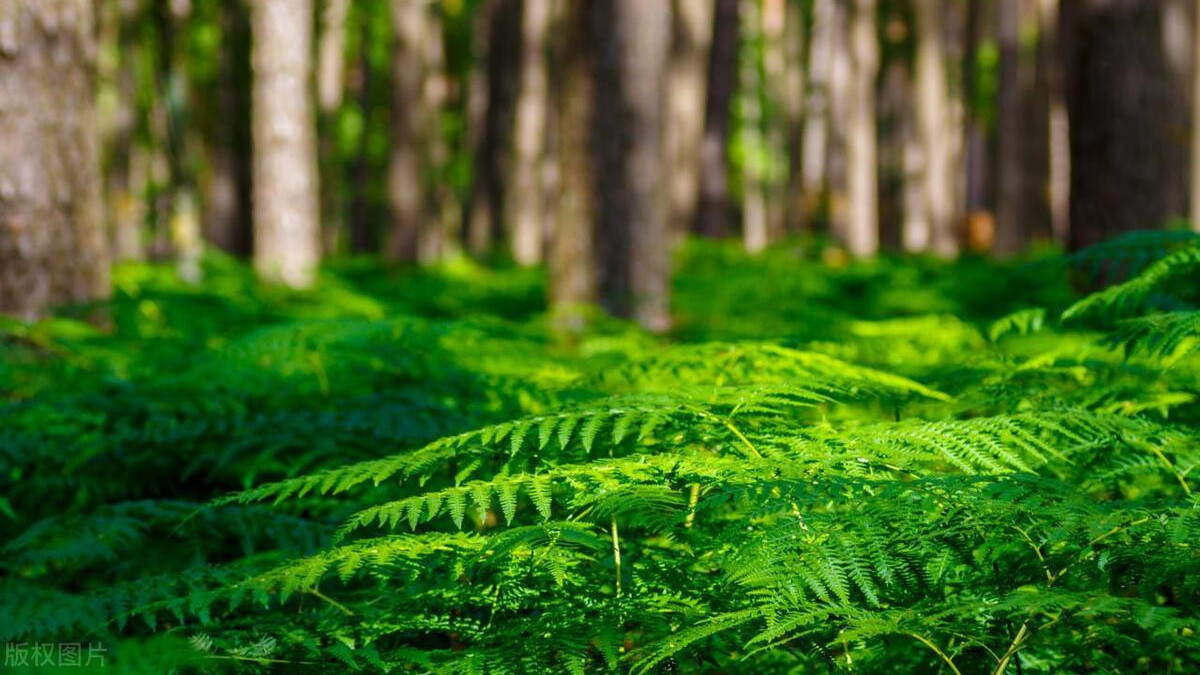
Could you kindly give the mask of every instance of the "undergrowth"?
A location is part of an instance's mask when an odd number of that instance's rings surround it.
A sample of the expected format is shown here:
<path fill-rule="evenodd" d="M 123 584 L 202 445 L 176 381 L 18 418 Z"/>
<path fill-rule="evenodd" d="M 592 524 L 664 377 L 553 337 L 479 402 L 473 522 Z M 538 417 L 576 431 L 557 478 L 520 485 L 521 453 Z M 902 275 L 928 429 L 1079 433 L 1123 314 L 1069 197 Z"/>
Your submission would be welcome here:
<path fill-rule="evenodd" d="M 12 646 L 57 642 L 105 644 L 108 672 L 332 671 L 466 673 L 1123 673 L 1200 671 L 1200 480 L 1199 242 L 1188 234 L 1139 233 L 1068 258 L 1049 256 L 1008 264 L 904 259 L 836 266 L 792 245 L 753 259 L 714 244 L 688 244 L 676 281 L 676 332 L 665 340 L 598 316 L 583 334 L 558 335 L 542 304 L 543 282 L 537 271 L 485 270 L 463 263 L 428 272 L 394 273 L 367 262 L 332 264 L 316 291 L 300 295 L 257 286 L 243 266 L 213 257 L 201 287 L 181 285 L 165 267 L 120 269 L 115 300 L 36 324 L 0 325 L 0 641 Z"/>

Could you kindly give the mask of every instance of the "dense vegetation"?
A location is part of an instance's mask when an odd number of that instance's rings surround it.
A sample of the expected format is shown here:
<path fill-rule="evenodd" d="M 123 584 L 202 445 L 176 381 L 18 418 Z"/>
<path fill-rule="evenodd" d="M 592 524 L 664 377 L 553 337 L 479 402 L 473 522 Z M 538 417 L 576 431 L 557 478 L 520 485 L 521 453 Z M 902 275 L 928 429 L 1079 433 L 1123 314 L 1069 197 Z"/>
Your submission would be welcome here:
<path fill-rule="evenodd" d="M 1012 263 L 891 259 L 846 264 L 798 243 L 752 258 L 724 244 L 688 244 L 675 280 L 676 331 L 668 340 L 596 315 L 581 332 L 545 313 L 541 272 L 457 264 L 397 273 L 362 261 L 328 264 L 315 291 L 295 292 L 262 287 L 240 263 L 211 257 L 202 288 L 181 284 L 169 268 L 140 265 L 117 270 L 115 300 L 34 324 L 4 323 L 0 332 L 0 642 L 105 642 L 109 669 L 130 672 L 355 670 L 462 673 L 707 672 L 1178 673 L 1200 671 L 1200 480 L 1200 381 L 1197 235 L 1174 231 L 1133 234 L 1065 258 L 1049 255 Z"/>

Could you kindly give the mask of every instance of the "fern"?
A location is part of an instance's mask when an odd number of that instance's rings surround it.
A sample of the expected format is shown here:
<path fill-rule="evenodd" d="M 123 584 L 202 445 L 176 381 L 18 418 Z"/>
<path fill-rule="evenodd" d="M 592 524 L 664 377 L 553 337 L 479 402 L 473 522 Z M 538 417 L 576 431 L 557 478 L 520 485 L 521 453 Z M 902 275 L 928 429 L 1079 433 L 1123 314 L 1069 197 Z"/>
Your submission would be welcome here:
<path fill-rule="evenodd" d="M 0 617 L 0 641 L 104 642 L 118 671 L 329 671 L 457 673 L 731 672 L 1124 672 L 1197 670 L 1200 454 L 1194 236 L 1139 234 L 1074 256 L 1012 265 L 906 260 L 830 268 L 784 248 L 753 259 L 706 242 L 687 245 L 676 290 L 680 328 L 669 343 L 603 317 L 566 342 L 541 310 L 538 274 L 464 269 L 393 278 L 359 264 L 330 267 L 323 287 L 303 296 L 256 289 L 250 273 L 226 261 L 204 288 L 183 287 L 156 267 L 132 267 L 119 280 L 112 335 L 67 320 L 0 326 Z M 1064 266 L 1122 283 L 1081 300 L 1071 295 Z"/>

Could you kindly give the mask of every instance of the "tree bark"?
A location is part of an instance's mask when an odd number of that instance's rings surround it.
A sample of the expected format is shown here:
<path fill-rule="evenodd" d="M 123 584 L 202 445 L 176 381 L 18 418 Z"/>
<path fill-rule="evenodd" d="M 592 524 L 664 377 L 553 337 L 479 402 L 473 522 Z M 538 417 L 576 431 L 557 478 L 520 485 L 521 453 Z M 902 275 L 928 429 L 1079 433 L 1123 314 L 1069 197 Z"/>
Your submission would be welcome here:
<path fill-rule="evenodd" d="M 1171 153 L 1170 125 L 1164 124 L 1163 114 L 1174 106 L 1174 93 L 1162 46 L 1162 0 L 1065 0 L 1062 5 L 1062 34 L 1068 96 L 1071 153 L 1070 248 L 1076 250 L 1131 230 L 1160 227 L 1171 213 L 1166 187 Z"/>
<path fill-rule="evenodd" d="M 476 68 L 471 76 L 470 101 L 474 174 L 466 217 L 466 236 L 468 251 L 480 258 L 490 252 L 503 233 L 502 216 L 505 210 L 505 187 L 510 158 L 505 140 L 510 137 L 514 123 L 516 101 L 521 5 L 517 0 L 485 0 L 477 15 L 473 38 L 473 48 L 477 62 L 486 63 L 486 69 Z"/>
<path fill-rule="evenodd" d="M 564 13 L 562 36 L 556 45 L 562 67 L 557 136 L 561 183 L 557 204 L 558 213 L 557 226 L 552 234 L 548 251 L 549 299 L 552 309 L 563 329 L 576 334 L 583 329 L 584 314 L 579 309 L 597 301 L 595 229 L 597 202 L 593 147 L 593 130 L 596 126 L 595 112 L 596 96 L 593 72 L 591 8 L 580 2 L 568 2 Z"/>
<path fill-rule="evenodd" d="M 684 236 L 695 222 L 699 195 L 700 165 L 700 148 L 704 135 L 708 60 L 713 28 L 713 6 L 711 0 L 672 0 L 673 30 L 669 80 L 668 119 L 664 129 L 670 172 L 668 177 L 671 198 L 670 211 L 671 230 L 676 238 Z"/>
<path fill-rule="evenodd" d="M 940 0 L 915 0 L 917 28 L 916 87 L 915 98 L 917 127 L 923 165 L 920 177 L 927 229 L 920 238 L 905 232 L 905 249 L 912 251 L 930 250 L 939 255 L 952 256 L 959 252 L 955 224 L 957 220 L 954 195 L 956 185 L 952 175 L 953 149 L 949 94 L 946 74 L 944 40 L 941 22 L 946 8 Z"/>
<path fill-rule="evenodd" d="M 1168 154 L 1163 158 L 1165 163 L 1163 190 L 1167 214 L 1172 221 L 1176 218 L 1185 219 L 1190 212 L 1190 182 L 1191 150 L 1190 143 L 1193 114 L 1191 107 L 1193 80 L 1193 52 L 1199 37 L 1193 33 L 1194 17 L 1200 9 L 1196 0 L 1162 0 L 1160 20 L 1162 50 L 1169 77 L 1170 105 L 1159 111 L 1160 125 L 1169 139 Z"/>
<path fill-rule="evenodd" d="M 1022 91 L 1020 79 L 1020 8 L 1017 2 L 1002 2 L 997 5 L 999 11 L 998 30 L 1000 57 L 997 104 L 996 201 L 996 224 L 993 251 L 1001 255 L 1012 255 L 1024 248 L 1029 239 L 1022 215 L 1023 180 L 1022 149 L 1024 140 L 1022 136 Z"/>
<path fill-rule="evenodd" d="M 670 7 L 666 2 L 646 4 L 643 0 L 600 0 L 595 2 L 597 37 L 598 101 L 614 101 L 612 112 L 603 116 L 598 130 L 601 162 L 600 275 L 601 301 L 613 314 L 633 319 L 649 331 L 662 332 L 670 327 L 669 294 L 671 252 L 664 184 L 664 152 L 661 126 L 670 34 Z"/>
<path fill-rule="evenodd" d="M 1039 39 L 1022 45 L 1021 59 L 1023 64 L 1019 80 L 1022 113 L 1021 174 L 1022 179 L 1019 215 L 1027 245 L 1036 242 L 1052 241 L 1053 225 L 1050 197 L 1052 161 L 1051 154 L 1051 97 L 1048 55 L 1039 9 L 1035 3 L 1022 6 L 1021 23 L 1021 34 L 1035 34 Z"/>
<path fill-rule="evenodd" d="M 384 256 L 393 261 L 417 262 L 420 233 L 425 224 L 429 209 L 423 173 L 426 167 L 425 151 L 432 122 L 424 94 L 426 87 L 425 50 L 427 41 L 431 38 L 425 3 L 421 0 L 392 0 L 392 18 L 395 41 L 393 52 L 393 70 L 392 143 L 388 181 L 388 195 L 391 212 L 391 224 L 384 246 Z"/>
<path fill-rule="evenodd" d="M 844 223 L 838 234 L 842 244 L 853 257 L 875 256 L 879 248 L 878 216 L 878 192 L 876 152 L 877 135 L 875 109 L 875 82 L 879 64 L 878 42 L 876 32 L 876 0 L 855 0 L 850 25 L 850 40 L 851 74 L 848 94 L 846 159 L 847 205 Z"/>
<path fill-rule="evenodd" d="M 165 128 L 165 146 L 168 170 L 167 204 L 168 212 L 168 237 L 180 279 L 189 284 L 201 282 L 201 260 L 203 252 L 202 226 L 196 198 L 197 179 L 192 158 L 198 144 L 195 138 L 195 121 L 189 101 L 192 95 L 188 74 L 189 47 L 186 37 L 188 25 L 192 18 L 192 0 L 176 0 L 169 3 L 159 3 L 154 8 L 160 41 L 156 84 L 164 95 L 161 102 Z"/>
<path fill-rule="evenodd" d="M 1055 241 L 1065 247 L 1068 241 L 1069 229 L 1070 163 L 1069 119 L 1065 97 L 1062 67 L 1058 42 L 1059 26 L 1059 0 L 1038 0 L 1039 24 L 1039 56 L 1043 68 L 1047 93 L 1048 119 L 1048 195 L 1052 234 Z"/>
<path fill-rule="evenodd" d="M 1193 83 L 1191 157 L 1191 180 L 1190 203 L 1191 224 L 1194 231 L 1200 232 L 1200 44 L 1194 41 L 1192 45 L 1193 53 Z M 1200 42 L 1200 8 L 1195 13 L 1193 37 Z"/>
<path fill-rule="evenodd" d="M 380 250 L 376 243 L 378 229 L 372 225 L 379 221 L 375 216 L 375 208 L 370 193 L 370 184 L 373 171 L 369 157 L 371 114 L 375 92 L 370 60 L 371 46 L 371 32 L 366 24 L 370 20 L 363 18 L 361 25 L 356 26 L 359 48 L 353 68 L 349 70 L 348 89 L 353 96 L 362 125 L 354 157 L 349 168 L 349 243 L 350 251 L 357 254 L 376 253 Z"/>
<path fill-rule="evenodd" d="M 337 116 L 345 98 L 346 66 L 346 26 L 349 9 L 349 0 L 326 0 L 321 16 L 320 35 L 317 48 L 316 86 L 319 117 L 319 144 L 321 187 L 321 216 L 323 235 L 323 250 L 330 253 L 336 251 L 342 238 L 344 220 L 341 198 L 343 187 L 335 152 L 335 140 Z"/>
<path fill-rule="evenodd" d="M 855 60 L 852 52 L 851 21 L 854 11 L 853 0 L 833 1 L 831 6 L 831 54 L 829 68 L 829 99 L 828 132 L 829 136 L 824 163 L 826 193 L 823 202 L 829 233 L 833 239 L 845 245 L 850 208 L 849 185 L 850 148 L 852 123 L 857 109 L 854 97 Z"/>
<path fill-rule="evenodd" d="M 349 7 L 349 0 L 327 0 L 322 15 L 321 35 L 318 46 L 317 87 L 318 105 L 322 114 L 334 113 L 342 104 L 345 88 L 346 50 L 346 25 Z"/>
<path fill-rule="evenodd" d="M 887 247 L 895 243 L 897 248 L 912 253 L 929 251 L 932 234 L 930 210 L 927 206 L 928 192 L 926 188 L 928 178 L 927 151 L 918 114 L 919 102 L 915 101 L 920 95 L 913 83 L 913 74 L 905 62 L 888 63 L 881 99 L 881 113 L 894 115 L 894 127 L 900 138 L 881 145 L 881 168 L 887 169 L 888 163 L 884 158 L 891 152 L 898 152 L 899 159 L 891 163 L 898 168 L 901 177 L 900 198 L 903 214 L 903 220 L 898 236 L 893 240 L 886 236 L 882 238 Z"/>
<path fill-rule="evenodd" d="M 967 0 L 962 68 L 962 100 L 964 119 L 960 170 L 963 176 L 961 196 L 967 215 L 963 224 L 964 244 L 972 251 L 983 252 L 991 249 L 994 237 L 994 218 L 989 209 L 990 169 L 989 150 L 985 132 L 976 114 L 976 105 L 979 91 L 978 74 L 978 51 L 983 38 L 983 0 Z"/>
<path fill-rule="evenodd" d="M 549 84 L 546 45 L 551 19 L 551 0 L 523 0 L 521 21 L 520 80 L 516 106 L 512 179 L 507 184 L 508 194 L 505 199 L 507 210 L 505 221 L 509 230 L 513 257 L 518 264 L 528 266 L 541 262 L 543 253 L 546 201 L 547 197 L 543 191 L 543 164 L 545 157 L 545 129 L 549 104 Z"/>
<path fill-rule="evenodd" d="M 318 218 L 318 187 L 314 108 L 310 87 L 312 74 L 313 0 L 256 0 L 253 5 L 253 31 L 254 95 L 253 108 L 254 164 L 255 268 L 264 279 L 297 288 L 310 287 L 315 280 L 320 254 L 320 234 Z"/>
<path fill-rule="evenodd" d="M 700 151 L 700 192 L 696 230 L 702 235 L 714 238 L 724 237 L 728 229 L 728 158 L 727 153 L 731 116 L 730 106 L 735 85 L 738 60 L 739 34 L 739 0 L 715 0 L 712 47 L 709 60 L 704 133 Z"/>
<path fill-rule="evenodd" d="M 253 253 L 252 197 L 253 187 L 251 109 L 251 32 L 246 8 L 239 3 L 231 2 L 221 4 L 220 14 L 222 47 L 219 57 L 217 80 L 218 86 L 216 105 L 219 111 L 212 148 L 212 170 L 205 192 L 204 226 L 208 240 L 224 252 L 249 257 Z"/>
<path fill-rule="evenodd" d="M 136 69 L 135 28 L 139 14 L 137 4 L 129 0 L 107 4 L 103 9 L 101 39 L 110 43 L 101 48 L 101 55 L 108 51 L 108 65 L 101 65 L 101 79 L 115 91 L 115 104 L 104 124 L 105 134 L 102 169 L 106 184 L 106 200 L 112 256 L 114 262 L 144 259 L 142 228 L 145 215 L 145 190 L 144 171 L 139 172 L 135 159 L 138 116 Z"/>
<path fill-rule="evenodd" d="M 791 24 L 799 17 L 799 11 L 791 12 L 791 6 L 797 4 L 786 0 L 764 0 L 761 8 L 760 21 L 763 48 L 762 63 L 763 96 L 767 104 L 762 112 L 764 148 L 767 160 L 763 168 L 764 208 L 766 227 L 766 240 L 768 244 L 780 241 L 787 230 L 789 189 L 789 142 L 800 121 L 799 115 L 792 112 L 800 107 L 792 100 L 795 95 L 802 96 L 802 85 L 799 93 L 794 95 L 792 76 L 796 72 L 789 70 L 789 58 L 794 50 L 789 43 L 796 40 L 795 49 L 803 50 L 803 36 L 795 33 L 797 27 Z"/>
<path fill-rule="evenodd" d="M 805 191 L 803 183 L 802 160 L 806 89 L 805 72 L 806 30 L 802 3 L 794 0 L 775 0 L 785 4 L 782 56 L 783 60 L 778 99 L 784 116 L 783 131 L 785 135 L 787 175 L 784 202 L 784 230 L 793 233 L 801 231 L 805 224 Z"/>
<path fill-rule="evenodd" d="M 771 241 L 767 178 L 763 164 L 757 158 L 770 151 L 763 129 L 763 111 L 761 101 L 763 86 L 760 75 L 760 49 L 741 49 L 739 61 L 740 76 L 737 89 L 740 99 L 741 122 L 740 127 L 741 144 L 747 149 L 741 165 L 743 247 L 751 254 L 763 251 Z M 742 45 L 762 44 L 765 52 L 770 39 L 765 31 L 759 5 L 762 0 L 743 0 L 741 12 Z"/>
<path fill-rule="evenodd" d="M 423 159 L 422 186 L 425 193 L 423 200 L 427 210 L 418 232 L 417 259 L 421 264 L 430 264 L 451 258 L 460 251 L 461 218 L 449 186 L 444 179 L 444 171 L 449 161 L 449 147 L 441 128 L 440 119 L 448 98 L 445 46 L 442 34 L 441 15 L 432 4 L 424 2 L 427 40 L 421 53 L 424 77 L 421 92 L 421 105 L 426 122 L 423 134 L 423 146 L 421 155 Z"/>
<path fill-rule="evenodd" d="M 837 9 L 834 0 L 815 0 L 813 11 L 806 97 L 805 102 L 800 180 L 804 203 L 801 213 L 801 227 L 810 228 L 827 196 L 827 164 L 830 140 L 831 84 L 832 68 L 835 51 Z"/>
<path fill-rule="evenodd" d="M 94 106 L 94 87 L 96 48 L 94 4 L 89 0 L 0 0 L 0 117 L 5 121 L 0 127 L 0 312 L 35 319 L 55 304 L 106 298 L 109 293 L 109 252 L 104 232 L 98 134 Z"/>

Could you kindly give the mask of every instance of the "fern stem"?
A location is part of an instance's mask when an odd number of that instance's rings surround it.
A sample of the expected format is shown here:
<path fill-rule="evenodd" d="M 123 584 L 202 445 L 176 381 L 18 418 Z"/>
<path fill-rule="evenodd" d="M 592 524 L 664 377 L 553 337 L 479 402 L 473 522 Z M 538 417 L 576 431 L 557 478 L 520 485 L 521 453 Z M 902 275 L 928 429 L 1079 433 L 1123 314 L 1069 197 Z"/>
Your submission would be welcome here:
<path fill-rule="evenodd" d="M 317 378 L 320 391 L 324 398 L 329 398 L 330 394 L 330 386 L 325 368 L 321 359 L 320 354 L 315 352 L 310 355 L 310 359 L 314 366 L 315 370 L 315 374 Z"/>
<path fill-rule="evenodd" d="M 1055 577 L 1047 565 L 1045 558 L 1039 547 L 1032 539 L 1028 533 L 1022 528 L 1018 526 L 1013 526 L 1013 528 L 1020 533 L 1022 537 L 1029 545 L 1035 553 L 1043 569 L 1048 581 L 1048 587 L 1054 583 Z"/>
<path fill-rule="evenodd" d="M 763 457 L 749 439 L 727 418 L 719 418 L 722 423 L 741 441 L 756 459 L 763 459 Z"/>
<path fill-rule="evenodd" d="M 700 487 L 699 483 L 692 483 L 690 490 L 688 505 L 688 513 L 684 524 L 685 528 L 692 528 L 695 518 L 695 509 L 698 503 L 700 491 Z"/>
<path fill-rule="evenodd" d="M 225 660 L 254 662 L 261 665 L 270 664 L 277 664 L 300 665 L 312 666 L 319 665 L 317 662 L 307 661 L 293 661 L 260 657 L 254 657 L 235 655 L 204 655 L 203 658 L 214 660 Z"/>
<path fill-rule="evenodd" d="M 908 632 L 907 635 L 916 639 L 924 644 L 937 654 L 942 660 L 951 670 L 956 675 L 963 675 L 957 667 L 952 658 L 934 643 L 930 640 L 916 633 Z"/>
<path fill-rule="evenodd" d="M 342 604 L 319 591 L 317 588 L 307 589 L 307 592 L 320 599 L 328 603 L 345 614 L 347 616 L 354 616 L 354 612 Z"/>
<path fill-rule="evenodd" d="M 1185 495 L 1189 497 L 1193 494 L 1184 476 L 1168 458 L 1162 453 L 1160 449 L 1150 444 L 1149 448 L 1154 455 L 1162 462 L 1170 473 L 1176 478 L 1183 490 Z"/>
<path fill-rule="evenodd" d="M 1073 565 L 1080 560 L 1082 555 L 1104 540 L 1110 537 L 1152 520 L 1147 516 L 1133 521 L 1123 526 L 1117 526 L 1091 540 L 1088 544 L 1056 573 L 1050 583 L 1052 583 L 1063 576 L 1070 568 Z"/>
<path fill-rule="evenodd" d="M 993 671 L 993 675 L 1003 675 L 1009 665 L 1018 651 L 1030 635 L 1027 622 L 1023 622 L 1008 648 Z"/>
<path fill-rule="evenodd" d="M 611 520 L 611 525 L 612 547 L 615 572 L 615 596 L 619 598 L 622 594 L 621 569 L 621 554 L 618 528 L 615 516 Z"/>
<path fill-rule="evenodd" d="M 1057 572 L 1052 574 L 1046 566 L 1047 584 L 1047 591 L 1088 551 L 1098 544 L 1108 538 L 1149 521 L 1150 517 L 1144 517 L 1133 521 L 1123 526 L 1117 526 L 1094 538 Z M 1021 626 L 993 672 L 993 675 L 1003 675 L 1016 653 L 1028 639 L 1031 634 L 1026 620 Z M 1040 550 L 1024 530 L 1016 528 L 1031 546 L 1045 567 L 1046 561 Z"/>

